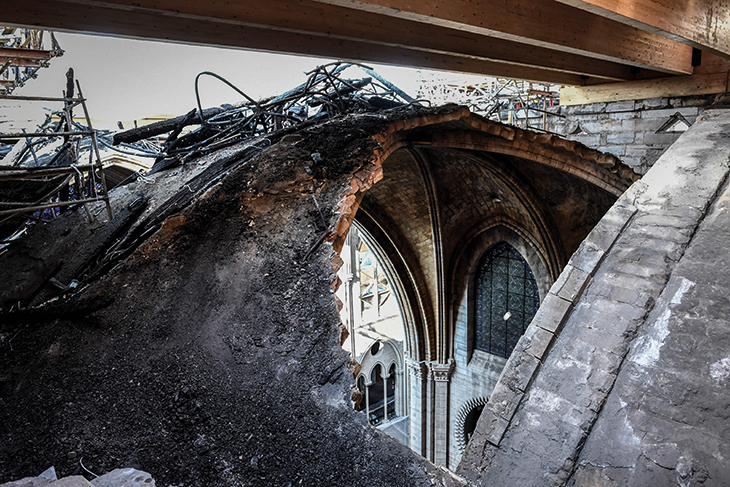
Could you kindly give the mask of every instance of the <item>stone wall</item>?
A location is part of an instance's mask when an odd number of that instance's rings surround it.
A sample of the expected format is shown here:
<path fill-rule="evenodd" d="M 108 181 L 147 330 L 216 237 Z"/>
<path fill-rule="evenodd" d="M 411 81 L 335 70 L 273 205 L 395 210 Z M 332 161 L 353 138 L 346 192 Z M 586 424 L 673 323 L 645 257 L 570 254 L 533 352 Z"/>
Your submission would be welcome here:
<path fill-rule="evenodd" d="M 728 465 L 727 416 L 730 399 L 726 386 L 730 371 L 730 358 L 727 353 L 727 179 L 730 162 L 730 147 L 725 136 L 730 129 L 730 110 L 711 110 L 659 159 L 646 176 L 623 195 L 575 253 L 557 282 L 508 362 L 457 471 L 479 485 L 554 486 L 727 485 L 730 478 Z"/>
<path fill-rule="evenodd" d="M 669 98 L 665 97 L 633 101 L 633 100 L 570 106 L 561 106 L 553 109 L 563 117 L 548 116 L 549 123 L 547 129 L 552 132 L 563 135 L 570 140 L 577 141 L 597 150 L 615 155 L 640 174 L 645 174 L 667 148 L 675 142 L 682 132 L 655 133 L 673 115 L 678 112 L 691 124 L 695 122 L 701 108 L 709 105 L 715 98 L 714 94 L 709 96 Z"/>

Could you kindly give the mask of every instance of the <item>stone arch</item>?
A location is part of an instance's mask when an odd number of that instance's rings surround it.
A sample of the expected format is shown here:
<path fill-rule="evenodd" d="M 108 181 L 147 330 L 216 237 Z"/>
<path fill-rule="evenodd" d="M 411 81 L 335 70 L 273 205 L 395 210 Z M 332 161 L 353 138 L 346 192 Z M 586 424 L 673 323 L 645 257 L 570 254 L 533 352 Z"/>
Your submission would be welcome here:
<path fill-rule="evenodd" d="M 420 295 L 414 284 L 416 278 L 413 270 L 408 264 L 388 233 L 370 215 L 366 208 L 360 208 L 354 223 L 358 225 L 358 229 L 366 238 L 370 248 L 384 269 L 387 277 L 401 310 L 405 331 L 406 354 L 415 360 L 422 360 L 428 337 L 424 335 L 424 313 Z"/>
<path fill-rule="evenodd" d="M 554 280 L 549 271 L 547 254 L 549 250 L 545 249 L 535 238 L 527 233 L 515 222 L 503 216 L 497 216 L 477 225 L 472 232 L 473 236 L 466 242 L 457 260 L 450 273 L 452 311 L 451 334 L 455 337 L 457 324 L 455 304 L 459 302 L 459 298 L 466 295 L 466 337 L 467 361 L 471 358 L 473 347 L 472 339 L 474 331 L 475 321 L 474 307 L 476 288 L 476 280 L 479 264 L 484 254 L 500 242 L 507 242 L 519 252 L 530 267 L 536 279 L 541 301 L 547 294 Z M 455 353 L 452 347 L 451 354 Z"/>
<path fill-rule="evenodd" d="M 459 150 L 462 155 L 489 168 L 492 174 L 517 194 L 539 229 L 540 239 L 551 242 L 548 246 L 559 250 L 543 254 L 548 256 L 548 268 L 554 280 L 567 259 L 564 252 L 560 253 L 559 237 L 550 231 L 550 226 L 534 197 L 522 189 L 524 181 L 503 167 L 488 163 L 489 153 L 513 156 L 568 174 L 597 188 L 614 198 L 623 192 L 637 176 L 616 158 L 587 148 L 578 143 L 564 140 L 551 135 L 539 134 L 489 121 L 471 113 L 464 107 L 444 107 L 443 112 L 393 121 L 386 129 L 371 138 L 380 145 L 375 150 L 370 163 L 363 166 L 354 176 L 339 208 L 341 217 L 336 229 L 329 237 L 336 252 L 340 249 L 348 230 L 363 202 L 363 196 L 375 183 L 383 179 L 383 165 L 387 166 L 391 157 L 401 148 L 421 148 L 447 148 Z M 363 203 L 364 216 L 358 219 L 395 263 L 398 275 L 405 276 L 402 296 L 408 296 L 411 317 L 407 317 L 408 335 L 407 343 L 413 357 L 419 360 L 434 360 L 443 341 L 452 341 L 448 334 L 442 339 L 436 331 L 435 315 L 438 300 L 427 284 L 431 279 L 406 256 L 398 256 L 398 244 L 403 242 L 402 236 L 396 235 L 391 228 L 385 228 L 379 207 Z M 428 182 L 422 180 L 420 184 L 428 188 Z"/>

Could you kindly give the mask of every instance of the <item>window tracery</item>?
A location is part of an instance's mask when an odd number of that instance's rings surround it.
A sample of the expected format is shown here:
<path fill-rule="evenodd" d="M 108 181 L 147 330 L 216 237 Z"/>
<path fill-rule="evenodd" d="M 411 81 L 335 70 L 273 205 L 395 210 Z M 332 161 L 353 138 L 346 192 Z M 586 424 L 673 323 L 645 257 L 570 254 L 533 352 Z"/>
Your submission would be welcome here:
<path fill-rule="evenodd" d="M 488 251 L 483 258 L 478 270 L 476 286 L 476 323 L 474 341 L 474 348 L 505 358 L 509 356 L 537 311 L 539 304 L 539 296 L 537 284 L 529 265 L 516 249 L 505 242 L 501 242 Z"/>

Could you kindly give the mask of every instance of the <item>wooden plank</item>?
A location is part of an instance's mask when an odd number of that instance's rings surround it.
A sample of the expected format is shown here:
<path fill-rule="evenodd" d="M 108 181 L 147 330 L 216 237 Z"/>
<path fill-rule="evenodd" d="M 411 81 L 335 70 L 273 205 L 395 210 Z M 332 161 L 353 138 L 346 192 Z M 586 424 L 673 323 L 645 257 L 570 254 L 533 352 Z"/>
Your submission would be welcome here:
<path fill-rule="evenodd" d="M 593 103 L 643 99 L 659 97 L 689 96 L 694 95 L 717 94 L 730 91 L 728 80 L 729 72 L 703 75 L 683 76 L 637 81 L 612 83 L 581 87 L 565 87 L 560 90 L 560 104 L 566 106 Z"/>
<path fill-rule="evenodd" d="M 284 52 L 359 61 L 369 61 L 408 66 L 497 76 L 572 85 L 581 84 L 585 81 L 581 76 L 568 73 L 513 64 L 435 53 L 358 41 L 329 38 L 325 36 L 239 25 L 232 23 L 214 22 L 127 10 L 122 10 L 92 5 L 78 5 L 57 1 L 43 0 L 19 4 L 4 0 L 0 0 L 0 7 L 10 3 L 15 7 L 4 11 L 4 24 L 117 35 L 151 39 L 161 39 L 224 47 L 242 47 L 273 52 Z"/>
<path fill-rule="evenodd" d="M 0 57 L 17 59 L 42 60 L 50 60 L 52 56 L 50 51 L 42 50 L 0 47 Z"/>
<path fill-rule="evenodd" d="M 480 2 L 468 0 L 408 0 L 316 0 L 322 2 L 415 21 L 511 40 L 540 47 L 545 47 L 674 74 L 692 74 L 690 47 L 664 37 L 551 0 L 519 0 Z"/>
<path fill-rule="evenodd" d="M 629 2 L 622 0 L 556 0 L 559 2 L 636 27 L 655 33 L 680 42 L 730 58 L 730 3 L 726 0 L 633 0 Z"/>
<path fill-rule="evenodd" d="M 309 0 L 268 0 L 264 7 L 246 2 L 230 2 L 223 0 L 212 0 L 204 2 L 189 0 L 112 0 L 101 2 L 94 0 L 73 0 L 89 6 L 108 7 L 157 15 L 199 20 L 325 36 L 335 39 L 362 41 L 381 45 L 490 61 L 501 61 L 519 65 L 546 68 L 568 73 L 617 80 L 627 80 L 635 78 L 630 66 L 536 46 L 528 48 L 523 44 L 499 38 L 484 39 L 483 35 L 356 10 L 349 9 Z"/>
<path fill-rule="evenodd" d="M 730 59 L 729 59 L 715 55 L 709 52 L 703 52 L 701 58 L 701 64 L 694 68 L 694 74 L 710 74 L 730 71 Z"/>

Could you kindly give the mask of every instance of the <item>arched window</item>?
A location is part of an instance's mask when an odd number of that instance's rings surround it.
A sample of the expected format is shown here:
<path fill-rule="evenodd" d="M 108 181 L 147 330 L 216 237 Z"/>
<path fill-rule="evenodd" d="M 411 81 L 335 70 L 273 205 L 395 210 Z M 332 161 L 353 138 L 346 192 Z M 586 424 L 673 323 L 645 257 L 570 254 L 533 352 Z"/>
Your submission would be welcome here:
<path fill-rule="evenodd" d="M 387 387 L 387 399 L 388 417 L 392 419 L 392 418 L 396 417 L 395 403 L 396 387 L 396 366 L 393 362 L 389 369 L 389 375 Z"/>
<path fill-rule="evenodd" d="M 504 357 L 509 357 L 516 344 L 535 314 L 539 305 L 539 295 L 536 281 L 527 263 L 517 250 L 505 242 L 501 242 L 486 253 L 481 262 L 478 272 L 476 286 L 475 338 L 474 348 Z"/>

